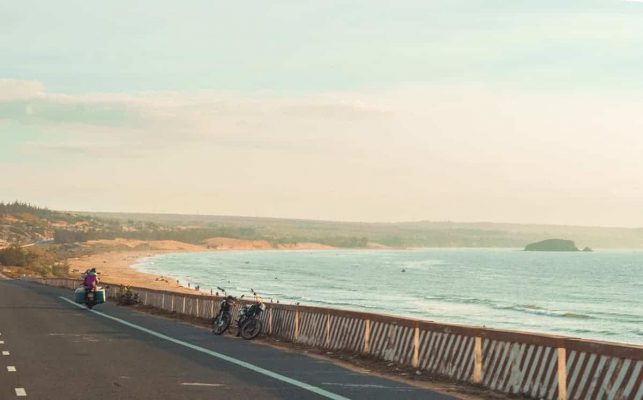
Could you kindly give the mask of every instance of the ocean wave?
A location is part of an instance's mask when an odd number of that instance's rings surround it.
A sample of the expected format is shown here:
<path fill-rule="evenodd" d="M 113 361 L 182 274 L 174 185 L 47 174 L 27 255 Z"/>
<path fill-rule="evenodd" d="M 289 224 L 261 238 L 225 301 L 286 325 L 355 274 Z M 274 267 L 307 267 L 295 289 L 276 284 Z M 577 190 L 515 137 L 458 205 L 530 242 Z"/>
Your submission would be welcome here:
<path fill-rule="evenodd" d="M 455 296 L 423 296 L 425 300 L 435 300 L 448 303 L 471 304 L 485 306 L 493 309 L 500 310 L 512 311 L 530 314 L 546 316 L 560 318 L 579 319 L 587 320 L 592 319 L 596 319 L 596 317 L 588 314 L 578 312 L 548 309 L 534 304 L 507 304 L 488 299 L 477 298 L 473 297 Z"/>
<path fill-rule="evenodd" d="M 425 295 L 422 299 L 429 300 L 435 300 L 444 301 L 449 303 L 472 304 L 476 304 L 491 305 L 496 303 L 492 301 L 493 300 L 472 297 L 456 296 L 449 295 L 445 296 L 435 295 Z"/>
<path fill-rule="evenodd" d="M 586 335 L 588 334 L 592 336 L 596 335 L 613 337 L 622 335 L 621 333 L 610 330 L 600 329 L 571 328 L 566 328 L 550 327 L 549 330 L 551 332 L 559 332 L 565 334 L 570 334 Z"/>
<path fill-rule="evenodd" d="M 324 300 L 316 298 L 309 298 L 302 296 L 283 296 L 282 299 L 289 301 L 295 301 L 313 305 L 323 305 L 332 306 L 347 307 L 364 309 L 377 310 L 382 310 L 382 307 L 368 305 L 352 302 L 343 301 L 339 300 Z"/>
<path fill-rule="evenodd" d="M 576 312 L 572 312 L 557 310 L 552 310 L 544 308 L 539 306 L 533 305 L 510 305 L 508 306 L 499 306 L 493 307 L 497 309 L 509 310 L 532 314 L 539 315 L 562 318 L 579 319 L 596 319 L 593 316 L 586 314 Z"/>
<path fill-rule="evenodd" d="M 619 313 L 607 312 L 596 311 L 592 313 L 598 317 L 598 318 L 606 320 L 613 320 L 618 322 L 635 323 L 643 323 L 643 316 L 641 316 L 630 314 Z"/>

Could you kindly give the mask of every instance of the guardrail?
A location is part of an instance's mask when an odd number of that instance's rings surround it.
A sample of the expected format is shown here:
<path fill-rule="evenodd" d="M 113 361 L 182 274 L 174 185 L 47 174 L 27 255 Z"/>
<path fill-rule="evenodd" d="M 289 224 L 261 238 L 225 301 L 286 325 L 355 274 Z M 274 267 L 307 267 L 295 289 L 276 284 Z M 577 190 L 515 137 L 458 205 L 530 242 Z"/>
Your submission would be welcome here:
<path fill-rule="evenodd" d="M 597 399 L 620 400 L 641 400 L 643 396 L 643 346 L 620 344 L 559 336 L 453 325 L 386 315 L 325 308 L 267 303 L 267 310 L 262 316 L 264 334 L 284 340 L 329 350 L 364 354 L 382 360 L 416 368 L 424 372 L 460 382 L 482 386 L 496 391 L 519 395 L 534 399 L 561 400 L 593 400 Z M 130 288 L 138 295 L 142 304 L 173 312 L 209 319 L 217 313 L 220 297 L 196 294 L 186 294 L 135 287 Z M 77 288 L 81 281 L 69 279 L 38 279 L 40 283 L 60 287 Z M 108 296 L 113 297 L 118 289 L 117 284 L 108 290 Z M 235 316 L 240 306 L 239 302 L 233 311 Z"/>

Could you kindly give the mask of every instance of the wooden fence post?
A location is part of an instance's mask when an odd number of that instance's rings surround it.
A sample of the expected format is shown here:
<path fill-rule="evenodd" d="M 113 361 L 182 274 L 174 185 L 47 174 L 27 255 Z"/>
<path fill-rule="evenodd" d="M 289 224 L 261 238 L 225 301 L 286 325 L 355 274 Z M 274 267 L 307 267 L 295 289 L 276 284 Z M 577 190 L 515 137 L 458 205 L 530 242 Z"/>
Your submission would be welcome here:
<path fill-rule="evenodd" d="M 268 309 L 268 335 L 270 336 L 272 335 L 273 319 L 273 313 L 272 304 Z"/>
<path fill-rule="evenodd" d="M 172 294 L 171 299 L 171 312 L 174 312 L 174 304 L 175 296 L 176 295 Z"/>
<path fill-rule="evenodd" d="M 297 342 L 299 337 L 299 311 L 298 306 L 295 310 L 294 319 L 294 342 Z"/>
<path fill-rule="evenodd" d="M 393 347 L 394 345 L 394 331 L 396 330 L 397 326 L 397 322 L 392 322 L 388 324 L 387 331 L 387 345 L 386 349 L 388 353 Z"/>
<path fill-rule="evenodd" d="M 187 297 L 183 296 L 182 309 L 182 314 L 185 314 L 186 304 L 186 298 Z"/>
<path fill-rule="evenodd" d="M 325 331 L 326 335 L 325 340 L 325 347 L 330 347 L 330 330 L 331 332 L 330 325 L 330 314 L 328 311 L 326 314 L 326 327 Z"/>
<path fill-rule="evenodd" d="M 476 335 L 474 345 L 474 360 L 473 379 L 473 383 L 480 384 L 482 381 L 482 338 Z"/>
<path fill-rule="evenodd" d="M 567 382 L 566 359 L 566 347 L 560 347 L 557 349 L 558 357 L 558 374 L 557 372 L 558 380 L 558 400 L 567 400 Z"/>
<path fill-rule="evenodd" d="M 419 354 L 420 338 L 420 334 L 419 325 L 416 321 L 414 329 L 413 346 L 413 351 L 412 366 L 416 369 L 419 365 Z"/>
<path fill-rule="evenodd" d="M 363 353 L 368 354 L 370 350 L 370 320 L 365 320 L 364 329 L 364 340 Z"/>
<path fill-rule="evenodd" d="M 195 315 L 198 319 L 199 315 L 199 298 L 197 298 L 196 301 L 196 315 Z"/>

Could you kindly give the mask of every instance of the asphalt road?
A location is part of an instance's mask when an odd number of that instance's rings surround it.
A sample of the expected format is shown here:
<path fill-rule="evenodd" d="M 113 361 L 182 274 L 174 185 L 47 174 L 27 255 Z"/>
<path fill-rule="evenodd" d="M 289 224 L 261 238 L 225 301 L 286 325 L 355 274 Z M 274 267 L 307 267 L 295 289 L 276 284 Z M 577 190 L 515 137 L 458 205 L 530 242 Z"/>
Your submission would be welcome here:
<path fill-rule="evenodd" d="M 215 337 L 206 329 L 108 304 L 98 305 L 93 313 L 62 298 L 71 299 L 71 291 L 43 286 L 25 281 L 0 280 L 0 400 L 21 398 L 53 400 L 88 399 L 155 399 L 336 399 L 409 399 L 446 400 L 452 397 L 367 374 L 358 373 L 321 360 L 230 337 Z"/>

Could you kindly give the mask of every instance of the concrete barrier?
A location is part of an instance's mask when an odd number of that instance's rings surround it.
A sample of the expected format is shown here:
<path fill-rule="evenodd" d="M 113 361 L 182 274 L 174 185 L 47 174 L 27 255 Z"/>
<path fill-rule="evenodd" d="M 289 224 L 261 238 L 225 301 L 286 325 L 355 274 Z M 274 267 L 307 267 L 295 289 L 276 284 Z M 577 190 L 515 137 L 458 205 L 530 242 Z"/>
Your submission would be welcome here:
<path fill-rule="evenodd" d="M 500 392 L 514 394 L 534 399 L 561 400 L 641 400 L 643 396 L 643 346 L 604 342 L 560 336 L 462 326 L 386 315 L 325 308 L 267 303 L 267 310 L 262 316 L 264 334 L 287 341 L 329 350 L 364 354 L 378 359 L 416 368 L 421 371 L 455 381 L 482 386 Z M 135 287 L 131 287 L 143 304 L 168 311 L 209 319 L 217 313 L 220 297 L 195 294 L 185 294 Z M 80 281 L 69 279 L 36 279 L 43 284 L 73 289 L 80 285 Z M 109 298 L 116 295 L 119 285 L 112 285 L 108 291 Z M 243 302 L 238 302 L 233 310 L 235 316 Z"/>

